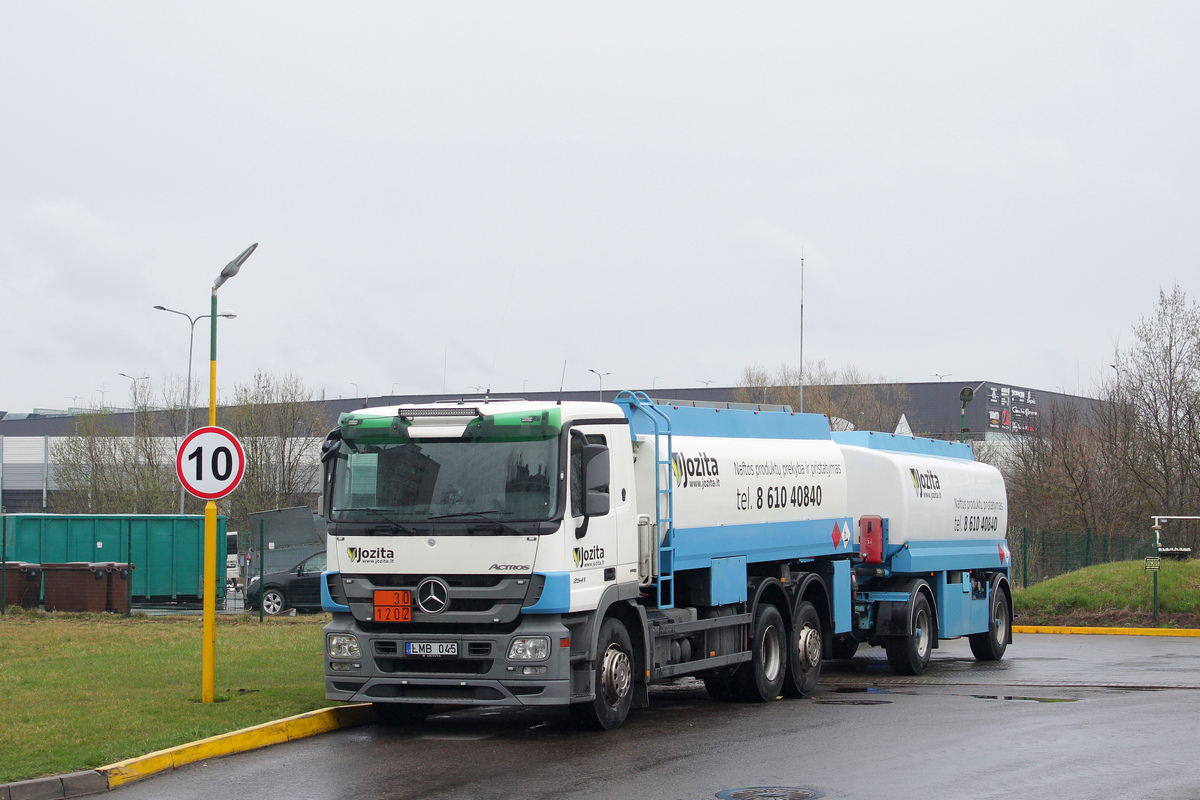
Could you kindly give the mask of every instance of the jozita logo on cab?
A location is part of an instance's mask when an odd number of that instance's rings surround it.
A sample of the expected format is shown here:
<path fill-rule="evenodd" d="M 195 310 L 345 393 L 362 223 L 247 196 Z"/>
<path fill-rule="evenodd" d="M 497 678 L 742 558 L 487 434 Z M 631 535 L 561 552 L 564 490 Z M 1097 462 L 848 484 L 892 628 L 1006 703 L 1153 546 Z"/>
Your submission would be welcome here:
<path fill-rule="evenodd" d="M 910 468 L 910 474 L 917 496 L 922 498 L 937 499 L 941 499 L 940 481 L 937 475 L 930 470 L 923 472 Z"/>
<path fill-rule="evenodd" d="M 702 452 L 696 458 L 691 458 L 681 453 L 675 453 L 672 457 L 672 469 L 677 485 L 686 488 L 690 485 L 703 487 L 719 485 L 719 469 L 717 460 Z"/>
<path fill-rule="evenodd" d="M 372 548 L 348 547 L 346 552 L 349 559 L 352 563 L 388 563 L 393 562 L 395 557 L 394 552 L 390 549 L 381 547 Z"/>
<path fill-rule="evenodd" d="M 572 552 L 574 564 L 577 568 L 598 566 L 604 564 L 604 549 L 599 546 L 595 546 L 586 549 L 579 547 L 574 548 Z"/>

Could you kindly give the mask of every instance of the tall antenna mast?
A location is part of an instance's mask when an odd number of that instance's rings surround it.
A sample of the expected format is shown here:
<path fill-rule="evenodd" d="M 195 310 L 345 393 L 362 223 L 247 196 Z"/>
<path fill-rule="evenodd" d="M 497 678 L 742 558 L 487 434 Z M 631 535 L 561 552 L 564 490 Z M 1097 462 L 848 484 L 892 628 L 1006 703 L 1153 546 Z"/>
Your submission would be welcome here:
<path fill-rule="evenodd" d="M 799 409 L 800 413 L 804 413 L 804 358 L 803 353 L 804 331 L 804 268 L 805 264 L 804 249 L 802 245 L 801 268 L 800 303 L 800 338 L 799 342 L 800 346 L 799 353 L 800 357 L 799 374 Z"/>

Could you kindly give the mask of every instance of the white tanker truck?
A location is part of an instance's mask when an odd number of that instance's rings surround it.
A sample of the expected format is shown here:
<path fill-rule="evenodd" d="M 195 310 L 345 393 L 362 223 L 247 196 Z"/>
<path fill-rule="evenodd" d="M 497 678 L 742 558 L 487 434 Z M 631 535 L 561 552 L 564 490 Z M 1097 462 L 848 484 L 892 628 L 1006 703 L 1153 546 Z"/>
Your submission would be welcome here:
<path fill-rule="evenodd" d="M 860 644 L 883 646 L 895 672 L 919 675 L 941 640 L 966 636 L 977 659 L 1000 660 L 1012 636 L 1006 491 L 999 471 L 975 461 L 967 445 L 879 433 L 832 433 L 825 415 L 678 405 L 623 391 L 613 403 L 488 401 L 382 407 L 345 414 L 322 446 L 329 569 L 322 581 L 323 607 L 334 616 L 325 629 L 326 696 L 331 700 L 372 702 L 383 720 L 418 721 L 439 705 L 567 705 L 582 725 L 602 730 L 620 726 L 631 708 L 649 705 L 648 686 L 693 674 L 715 698 L 763 701 L 815 690 L 824 658 L 850 658 Z"/>

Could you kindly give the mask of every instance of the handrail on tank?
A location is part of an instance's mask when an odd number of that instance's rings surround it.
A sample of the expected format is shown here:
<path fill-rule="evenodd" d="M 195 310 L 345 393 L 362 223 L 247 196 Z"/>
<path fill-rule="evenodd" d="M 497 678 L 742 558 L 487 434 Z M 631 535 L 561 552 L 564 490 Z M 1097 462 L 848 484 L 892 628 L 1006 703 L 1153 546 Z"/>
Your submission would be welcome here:
<path fill-rule="evenodd" d="M 659 608 L 674 608 L 673 575 L 674 570 L 673 523 L 673 493 L 671 483 L 668 478 L 666 491 L 662 489 L 662 470 L 665 465 L 669 470 L 673 456 L 673 438 L 670 419 L 645 392 L 624 390 L 614 397 L 613 403 L 625 402 L 631 409 L 647 414 L 653 426 L 655 447 L 655 493 L 656 529 L 658 541 L 657 575 L 658 599 Z M 662 433 L 659 420 L 665 425 L 668 455 L 666 460 L 661 459 L 660 440 Z M 662 515 L 662 497 L 665 493 L 667 500 L 666 516 Z M 631 437 L 636 438 L 631 426 Z"/>

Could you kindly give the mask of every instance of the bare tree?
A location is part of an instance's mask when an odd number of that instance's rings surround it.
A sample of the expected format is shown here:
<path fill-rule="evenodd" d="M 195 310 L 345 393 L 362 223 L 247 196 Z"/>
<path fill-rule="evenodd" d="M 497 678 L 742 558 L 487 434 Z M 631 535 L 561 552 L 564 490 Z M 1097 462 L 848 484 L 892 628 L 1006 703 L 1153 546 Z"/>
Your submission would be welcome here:
<path fill-rule="evenodd" d="M 893 431 L 911 399 L 903 385 L 881 376 L 874 376 L 851 366 L 838 370 L 829 368 L 823 360 L 806 364 L 804 376 L 803 407 L 806 412 L 827 414 L 836 428 Z M 765 368 L 755 365 L 747 366 L 739 379 L 737 397 L 740 402 L 786 404 L 797 410 L 801 405 L 800 375 L 798 368 L 783 364 L 773 376 Z"/>
<path fill-rule="evenodd" d="M 1071 407 L 1056 406 L 1038 437 L 1019 437 L 1010 453 L 1010 519 L 1013 525 L 1058 529 L 1090 529 L 1102 537 L 1147 535 L 1151 515 L 1200 515 L 1200 311 L 1178 285 L 1170 293 L 1161 292 L 1154 312 L 1133 325 L 1133 343 L 1115 356 L 1116 375 L 1099 386 L 1100 403 L 1087 415 Z M 1174 541 L 1196 549 L 1200 542 L 1194 525 Z"/>
<path fill-rule="evenodd" d="M 130 393 L 130 402 L 134 411 L 129 417 L 129 426 L 118 425 L 117 415 L 107 411 L 84 415 L 77 420 L 76 435 L 56 443 L 51 452 L 54 463 L 57 488 L 47 499 L 50 510 L 65 513 L 172 513 L 177 483 L 174 472 L 171 440 L 159 436 L 160 417 L 153 411 L 152 390 L 148 382 L 134 381 Z"/>
<path fill-rule="evenodd" d="M 246 452 L 246 470 L 241 484 L 229 497 L 229 530 L 244 530 L 250 512 L 312 503 L 319 489 L 319 446 L 326 432 L 320 407 L 314 400 L 313 393 L 297 375 L 275 376 L 259 371 L 249 383 L 235 385 L 235 405 L 225 411 L 226 426 L 238 436 Z"/>

